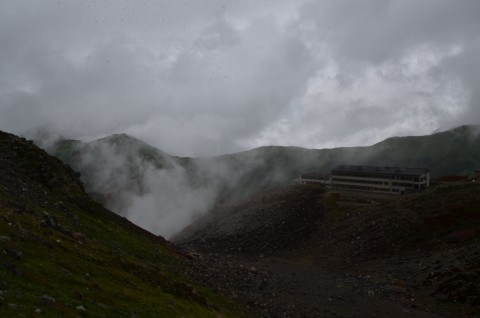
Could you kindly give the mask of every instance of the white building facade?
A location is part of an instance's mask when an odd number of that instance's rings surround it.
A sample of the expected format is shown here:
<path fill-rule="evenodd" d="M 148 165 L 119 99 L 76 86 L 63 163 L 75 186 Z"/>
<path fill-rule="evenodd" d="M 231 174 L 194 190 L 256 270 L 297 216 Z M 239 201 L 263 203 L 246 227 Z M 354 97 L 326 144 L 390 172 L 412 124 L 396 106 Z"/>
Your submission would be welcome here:
<path fill-rule="evenodd" d="M 305 173 L 300 175 L 297 179 L 293 179 L 294 183 L 301 184 L 322 184 L 328 186 L 332 185 L 331 184 L 331 174 L 327 173 L 317 172 L 308 172 L 310 173 Z"/>
<path fill-rule="evenodd" d="M 412 168 L 390 167 L 366 166 L 340 165 L 331 170 L 331 188 L 336 189 L 382 193 L 399 194 L 412 193 L 420 191 L 429 187 L 430 183 L 430 171 L 425 168 Z"/>

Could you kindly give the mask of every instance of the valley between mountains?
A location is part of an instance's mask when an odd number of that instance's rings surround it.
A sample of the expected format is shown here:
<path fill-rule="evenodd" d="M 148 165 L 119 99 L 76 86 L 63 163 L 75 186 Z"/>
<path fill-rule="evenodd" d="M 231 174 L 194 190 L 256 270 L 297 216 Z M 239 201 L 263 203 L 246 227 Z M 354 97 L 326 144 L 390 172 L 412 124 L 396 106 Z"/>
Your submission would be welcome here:
<path fill-rule="evenodd" d="M 304 170 L 325 169 L 337 161 L 357 159 L 362 164 L 431 165 L 434 176 L 468 174 L 480 161 L 480 140 L 473 127 L 463 127 L 429 136 L 394 138 L 370 147 L 318 150 L 276 147 L 262 148 L 243 153 L 211 158 L 183 158 L 170 156 L 127 135 L 117 135 L 88 143 L 69 140 L 59 141 L 48 150 L 59 160 L 25 139 L 0 132 L 0 315 L 10 317 L 283 317 L 480 317 L 480 183 L 470 181 L 437 184 L 426 192 L 368 204 L 343 201 L 339 193 L 315 185 L 291 185 L 291 180 Z M 169 227 L 168 241 L 158 234 Z"/>

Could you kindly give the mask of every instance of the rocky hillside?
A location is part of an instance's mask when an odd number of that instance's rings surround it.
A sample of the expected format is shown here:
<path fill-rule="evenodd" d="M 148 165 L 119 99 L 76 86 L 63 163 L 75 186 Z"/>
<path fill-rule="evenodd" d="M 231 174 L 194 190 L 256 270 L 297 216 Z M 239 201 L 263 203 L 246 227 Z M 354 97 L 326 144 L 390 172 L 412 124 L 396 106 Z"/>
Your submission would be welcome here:
<path fill-rule="evenodd" d="M 184 263 L 186 259 L 162 238 L 145 231 L 94 202 L 86 195 L 77 173 L 27 140 L 0 131 L 0 316 L 5 317 L 178 317 L 230 317 L 243 316 L 242 308 L 194 282 L 186 273 L 192 270 Z"/>
<path fill-rule="evenodd" d="M 463 314 L 470 312 L 479 314 L 480 300 L 480 183 L 464 183 L 445 187 L 440 187 L 419 195 L 400 198 L 391 202 L 344 211 L 341 219 L 326 226 L 314 236 L 302 255 L 321 266 L 367 273 L 376 280 L 386 282 L 391 285 L 400 284 L 404 289 L 429 303 L 454 311 L 464 310 Z M 387 293 L 392 291 L 387 288 L 382 292 Z M 462 306 L 454 309 L 458 304 Z M 455 313 L 460 316 L 460 312 Z"/>
<path fill-rule="evenodd" d="M 321 187 L 312 185 L 298 186 L 276 189 L 258 194 L 247 200 L 241 201 L 231 206 L 221 206 L 202 217 L 172 238 L 177 244 L 211 252 L 250 254 L 254 253 L 267 255 L 279 251 L 283 251 L 287 249 L 297 249 L 303 246 L 317 230 L 318 224 L 324 221 L 326 214 L 320 194 L 324 191 Z"/>
<path fill-rule="evenodd" d="M 211 256 L 202 258 L 206 263 L 213 262 L 235 272 L 235 266 L 221 261 L 223 255 L 242 261 L 246 269 L 253 267 L 260 272 L 270 273 L 250 284 L 258 284 L 265 292 L 253 297 L 248 290 L 239 289 L 232 291 L 254 303 L 272 303 L 288 313 L 290 309 L 284 302 L 294 302 L 299 316 L 314 317 L 325 309 L 319 302 L 335 311 L 322 313 L 326 317 L 349 317 L 353 314 L 345 309 L 341 304 L 360 301 L 355 297 L 368 294 L 370 303 L 374 300 L 394 303 L 431 312 L 444 317 L 473 317 L 480 314 L 480 183 L 463 183 L 439 187 L 417 195 L 396 197 L 392 201 L 371 205 L 355 206 L 339 201 L 339 194 L 309 186 L 297 186 L 270 191 L 228 207 L 218 208 L 192 224 L 174 238 L 174 242 L 187 248 Z M 372 313 L 357 303 L 357 308 L 365 318 Z M 320 296 L 331 298 L 332 302 L 321 303 Z M 273 307 L 257 305 L 268 313 Z M 207 283 L 215 274 L 211 273 L 204 278 Z M 296 276 L 291 279 L 282 277 L 283 273 Z M 287 293 L 278 292 L 279 287 L 289 289 Z M 240 272 L 236 279 L 240 281 L 245 277 Z M 392 314 L 396 312 L 395 308 L 384 309 Z M 330 292 L 318 292 L 325 287 Z M 411 312 L 409 316 L 421 314 Z M 272 292 L 278 297 L 271 297 Z"/>

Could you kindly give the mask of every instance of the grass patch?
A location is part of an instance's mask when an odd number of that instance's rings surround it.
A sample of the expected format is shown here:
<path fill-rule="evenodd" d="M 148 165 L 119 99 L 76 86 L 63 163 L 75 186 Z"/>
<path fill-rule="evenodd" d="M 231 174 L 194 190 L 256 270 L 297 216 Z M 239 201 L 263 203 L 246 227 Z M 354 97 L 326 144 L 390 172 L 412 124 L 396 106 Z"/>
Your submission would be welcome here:
<path fill-rule="evenodd" d="M 203 287 L 197 285 L 185 274 L 186 269 L 181 257 L 159 239 L 148 235 L 143 235 L 131 229 L 128 221 L 83 198 L 83 202 L 69 203 L 62 210 L 46 201 L 40 204 L 23 202 L 0 190 L 0 236 L 4 237 L 0 243 L 0 249 L 3 253 L 0 263 L 0 317 L 32 316 L 40 309 L 43 317 L 72 317 L 80 315 L 92 317 L 220 317 L 246 317 L 244 309 Z M 49 303 L 42 299 L 43 294 L 55 298 L 55 303 Z M 77 309 L 78 305 L 87 308 L 85 312 Z"/>
<path fill-rule="evenodd" d="M 332 222 L 337 222 L 345 217 L 346 213 L 352 210 L 352 208 L 344 204 L 340 204 L 339 202 L 341 195 L 338 193 L 327 191 L 323 197 L 322 202 L 326 208 L 329 213 L 330 218 Z"/>

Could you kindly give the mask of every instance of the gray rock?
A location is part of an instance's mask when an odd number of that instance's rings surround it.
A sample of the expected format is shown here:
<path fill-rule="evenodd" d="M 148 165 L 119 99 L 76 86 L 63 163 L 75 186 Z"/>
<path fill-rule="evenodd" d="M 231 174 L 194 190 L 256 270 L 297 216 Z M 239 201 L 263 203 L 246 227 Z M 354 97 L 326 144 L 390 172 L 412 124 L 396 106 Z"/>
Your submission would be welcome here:
<path fill-rule="evenodd" d="M 80 305 L 76 307 L 76 310 L 84 312 L 86 311 L 86 308 L 82 305 Z"/>
<path fill-rule="evenodd" d="M 46 215 L 42 221 L 42 225 L 48 227 L 56 227 L 58 222 L 57 222 L 56 218 L 49 215 Z"/>
<path fill-rule="evenodd" d="M 63 273 L 68 276 L 72 276 L 74 274 L 72 272 L 67 269 L 63 269 Z"/>
<path fill-rule="evenodd" d="M 43 302 L 47 305 L 52 305 L 56 303 L 56 302 L 55 298 L 52 297 L 48 295 L 43 295 L 40 297 Z"/>

